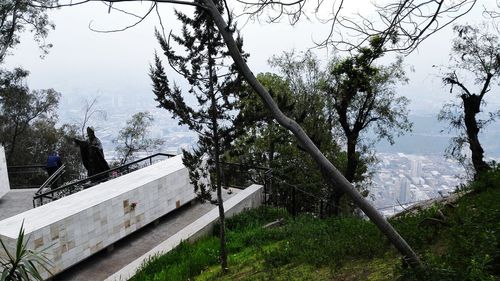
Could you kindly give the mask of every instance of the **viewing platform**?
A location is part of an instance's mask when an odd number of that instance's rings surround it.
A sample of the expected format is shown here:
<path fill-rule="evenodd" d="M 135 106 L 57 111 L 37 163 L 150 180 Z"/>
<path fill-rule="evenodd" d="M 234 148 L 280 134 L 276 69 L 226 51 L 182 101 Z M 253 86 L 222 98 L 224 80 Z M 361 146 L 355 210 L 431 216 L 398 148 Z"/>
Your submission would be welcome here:
<path fill-rule="evenodd" d="M 159 245 L 171 236 L 176 235 L 177 242 L 168 242 L 169 245 L 206 233 L 218 216 L 209 215 L 217 207 L 210 204 L 191 203 L 196 197 L 193 186 L 189 183 L 188 170 L 182 163 L 181 154 L 121 176 L 107 181 L 35 208 L 31 205 L 35 190 L 10 190 L 0 201 L 0 237 L 10 249 L 14 248 L 18 232 L 23 222 L 26 235 L 30 237 L 28 248 L 35 250 L 47 249 L 46 253 L 55 266 L 50 269 L 56 280 L 88 280 L 90 274 L 98 274 L 91 280 L 102 280 Z M 254 186 L 242 193 L 235 190 L 230 194 L 225 191 L 225 198 L 236 197 L 229 202 L 226 210 L 229 214 L 260 205 L 262 198 L 262 186 Z M 81 279 L 78 272 L 85 272 L 86 264 L 91 266 Z M 150 226 L 160 222 L 158 229 Z M 44 277 L 49 277 L 48 272 L 42 272 Z M 112 247 L 117 249 L 106 255 Z M 127 275 L 134 271 L 129 267 Z M 94 258 L 96 253 L 102 256 Z M 83 266 L 78 263 L 84 260 Z"/>

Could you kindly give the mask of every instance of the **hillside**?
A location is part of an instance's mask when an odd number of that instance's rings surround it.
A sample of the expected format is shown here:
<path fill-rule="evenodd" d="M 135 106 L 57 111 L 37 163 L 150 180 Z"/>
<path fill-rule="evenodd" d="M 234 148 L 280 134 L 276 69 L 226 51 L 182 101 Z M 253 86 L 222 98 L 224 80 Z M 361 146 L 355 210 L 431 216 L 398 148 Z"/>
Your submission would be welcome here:
<path fill-rule="evenodd" d="M 228 221 L 229 272 L 222 276 L 217 262 L 218 242 L 214 237 L 206 238 L 192 245 L 184 244 L 165 256 L 154 258 L 131 280 L 321 280 L 500 280 L 500 182 L 500 173 L 498 169 L 463 189 L 470 190 L 454 203 L 440 204 L 414 214 L 407 214 L 391 221 L 421 257 L 424 267 L 417 271 L 407 268 L 399 255 L 371 223 L 357 218 L 340 218 L 320 219 L 306 215 L 293 218 L 282 210 L 266 207 L 244 213 Z M 283 221 L 279 226 L 265 228 L 261 226 L 283 217 Z"/>

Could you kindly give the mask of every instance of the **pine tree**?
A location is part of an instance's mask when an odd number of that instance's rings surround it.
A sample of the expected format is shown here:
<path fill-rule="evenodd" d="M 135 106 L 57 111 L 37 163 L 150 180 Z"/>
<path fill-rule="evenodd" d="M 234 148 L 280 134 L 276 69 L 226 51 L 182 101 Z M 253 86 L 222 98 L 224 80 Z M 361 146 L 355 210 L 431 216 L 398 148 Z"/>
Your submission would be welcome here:
<path fill-rule="evenodd" d="M 151 67 L 150 76 L 153 82 L 154 92 L 159 106 L 171 112 L 181 125 L 186 125 L 199 135 L 197 146 L 192 152 L 183 151 L 183 162 L 189 170 L 190 181 L 194 186 L 199 198 L 206 200 L 211 200 L 211 191 L 216 191 L 220 225 L 220 259 L 222 271 L 227 271 L 227 255 L 225 243 L 225 220 L 221 186 L 221 164 L 224 153 L 234 137 L 233 121 L 235 117 L 234 111 L 237 98 L 235 93 L 239 88 L 241 82 L 237 70 L 232 64 L 228 64 L 225 60 L 230 60 L 222 37 L 217 30 L 212 18 L 205 10 L 197 7 L 192 18 L 178 11 L 175 12 L 177 17 L 183 24 L 182 35 L 170 35 L 168 39 L 156 30 L 156 36 L 168 60 L 169 64 L 176 72 L 184 77 L 190 85 L 190 89 L 185 93 L 176 85 L 171 86 L 159 57 L 155 54 L 155 65 Z M 192 107 L 185 102 L 184 95 L 192 95 L 196 98 L 198 106 Z M 182 55 L 176 54 L 171 45 L 170 39 L 185 50 Z M 222 1 L 215 1 L 220 13 L 224 12 Z M 238 37 L 238 44 L 241 53 L 242 40 Z"/>

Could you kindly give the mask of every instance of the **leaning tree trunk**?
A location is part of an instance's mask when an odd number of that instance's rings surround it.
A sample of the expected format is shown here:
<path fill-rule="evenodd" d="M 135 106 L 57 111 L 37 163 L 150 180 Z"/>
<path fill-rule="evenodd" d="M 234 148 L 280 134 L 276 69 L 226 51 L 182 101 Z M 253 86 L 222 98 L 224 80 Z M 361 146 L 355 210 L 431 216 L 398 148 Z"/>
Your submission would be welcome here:
<path fill-rule="evenodd" d="M 317 163 L 325 172 L 328 176 L 327 180 L 349 195 L 357 205 L 386 236 L 389 240 L 407 259 L 410 265 L 414 267 L 421 267 L 420 259 L 408 244 L 382 215 L 358 192 L 350 182 L 346 180 L 343 176 L 325 156 L 319 150 L 301 127 L 293 120 L 283 114 L 268 92 L 265 89 L 257 80 L 241 55 L 232 35 L 231 29 L 227 25 L 212 0 L 204 0 L 203 3 L 207 6 L 207 10 L 213 18 L 228 48 L 229 52 L 240 72 L 251 86 L 258 94 L 280 124 L 292 132 L 301 144 Z"/>
<path fill-rule="evenodd" d="M 484 155 L 484 151 L 479 141 L 478 135 L 480 130 L 477 123 L 476 116 L 480 111 L 480 106 L 481 100 L 480 96 L 476 95 L 465 95 L 465 94 L 461 96 L 464 106 L 464 123 L 466 127 L 466 132 L 468 141 L 471 152 L 472 163 L 475 171 L 475 178 L 481 173 L 489 169 L 488 164 L 483 160 Z"/>

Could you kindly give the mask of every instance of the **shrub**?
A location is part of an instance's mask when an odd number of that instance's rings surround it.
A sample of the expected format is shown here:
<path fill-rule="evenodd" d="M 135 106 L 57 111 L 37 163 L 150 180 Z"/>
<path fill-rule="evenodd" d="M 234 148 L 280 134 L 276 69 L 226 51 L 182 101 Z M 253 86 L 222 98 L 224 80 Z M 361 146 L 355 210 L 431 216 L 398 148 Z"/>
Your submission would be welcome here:
<path fill-rule="evenodd" d="M 0 269 L 2 269 L 0 276 L 0 281 L 12 281 L 10 280 L 28 281 L 33 279 L 42 281 L 44 280 L 41 276 L 38 267 L 42 268 L 51 274 L 49 268 L 53 265 L 44 253 L 47 248 L 40 251 L 33 251 L 27 248 L 29 237 L 24 241 L 24 222 L 23 220 L 17 239 L 15 252 L 13 253 L 9 251 L 3 241 L 0 238 L 0 244 L 6 256 L 5 258 L 0 257 Z"/>

